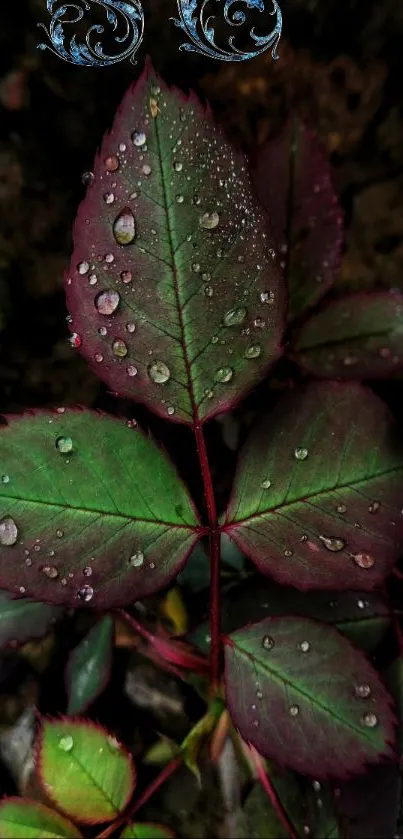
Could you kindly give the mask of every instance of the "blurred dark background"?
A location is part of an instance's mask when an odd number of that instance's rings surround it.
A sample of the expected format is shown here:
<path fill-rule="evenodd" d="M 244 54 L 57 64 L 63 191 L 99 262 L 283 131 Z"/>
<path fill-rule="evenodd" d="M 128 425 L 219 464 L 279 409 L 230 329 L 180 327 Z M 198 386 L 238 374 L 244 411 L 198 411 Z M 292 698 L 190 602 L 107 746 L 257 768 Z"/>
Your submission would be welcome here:
<path fill-rule="evenodd" d="M 214 112 L 236 142 L 249 150 L 278 130 L 287 113 L 295 109 L 320 135 L 331 159 L 335 183 L 345 213 L 346 252 L 338 283 L 345 287 L 403 286 L 403 128 L 401 82 L 403 75 L 403 5 L 392 0 L 282 0 L 284 27 L 279 62 L 273 62 L 269 52 L 253 61 L 229 64 L 178 51 L 183 35 L 168 19 L 177 12 L 175 0 L 145 0 L 146 35 L 135 66 L 127 62 L 106 68 L 79 68 L 35 47 L 43 36 L 36 23 L 49 21 L 45 0 L 4 0 L 0 33 L 0 281 L 3 330 L 0 336 L 0 412 L 18 412 L 24 407 L 80 403 L 114 410 L 112 400 L 67 341 L 68 335 L 62 276 L 70 255 L 72 222 L 85 189 L 80 176 L 91 167 L 95 151 L 128 85 L 140 72 L 147 52 L 164 79 L 184 87 L 192 86 L 211 102 Z"/>

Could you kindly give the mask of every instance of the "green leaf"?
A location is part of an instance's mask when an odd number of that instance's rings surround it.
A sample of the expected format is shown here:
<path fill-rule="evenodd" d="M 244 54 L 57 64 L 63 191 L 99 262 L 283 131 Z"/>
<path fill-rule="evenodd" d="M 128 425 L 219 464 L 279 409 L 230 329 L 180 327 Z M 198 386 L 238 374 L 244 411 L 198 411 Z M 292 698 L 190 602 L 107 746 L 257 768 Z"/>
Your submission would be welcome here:
<path fill-rule="evenodd" d="M 109 681 L 112 663 L 114 627 L 113 617 L 106 616 L 95 624 L 72 653 L 66 669 L 66 680 L 69 700 L 67 713 L 70 715 L 82 713 L 103 691 Z"/>
<path fill-rule="evenodd" d="M 174 833 L 166 827 L 162 825 L 149 823 L 136 823 L 127 826 L 121 835 L 121 839 L 174 839 Z"/>
<path fill-rule="evenodd" d="M 193 592 L 198 593 L 209 586 L 210 575 L 210 571 L 208 555 L 202 542 L 198 542 L 193 549 L 188 559 L 184 568 L 178 576 L 176 581 L 181 585 L 188 586 Z"/>
<path fill-rule="evenodd" d="M 233 149 L 213 120 L 210 110 L 202 106 L 193 93 L 189 96 L 165 85 L 148 63 L 140 79 L 129 89 L 118 110 L 112 129 L 106 135 L 92 169 L 95 177 L 79 210 L 74 229 L 74 250 L 66 281 L 67 304 L 72 316 L 73 340 L 94 370 L 115 393 L 143 402 L 152 410 L 173 421 L 194 425 L 224 410 L 261 379 L 280 352 L 284 303 L 283 283 L 264 217 L 253 191 L 245 155 Z"/>
<path fill-rule="evenodd" d="M 278 817 L 267 795 L 259 783 L 256 783 L 245 801 L 244 810 L 248 824 L 248 835 L 253 839 L 289 839 L 289 834 Z M 290 772 L 282 772 L 278 769 L 270 769 L 270 779 L 291 822 L 297 830 L 299 835 L 303 836 L 305 823 L 302 796 L 295 778 Z"/>
<path fill-rule="evenodd" d="M 4 799 L 0 805 L 0 834 L 3 839 L 48 839 L 73 839 L 73 837 L 82 837 L 75 825 L 54 811 L 45 806 L 34 801 L 15 797 Z"/>
<path fill-rule="evenodd" d="M 403 364 L 403 330 L 402 326 L 403 294 L 396 292 L 381 291 L 366 294 L 358 293 L 329 303 L 309 318 L 295 337 L 292 347 L 292 354 L 297 363 L 309 372 L 319 377 L 361 380 L 381 378 L 401 372 Z"/>
<path fill-rule="evenodd" d="M 148 436 L 119 420 L 88 411 L 67 410 L 62 412 L 44 412 L 11 420 L 7 427 L 0 430 L 0 453 L 2 468 L 9 478 L 8 483 L 0 482 L 0 585 L 8 590 L 53 603 L 102 609 L 131 602 L 150 594 L 169 582 L 183 565 L 199 533 L 197 516 L 187 491 L 167 457 Z"/>
<path fill-rule="evenodd" d="M 131 757 L 118 741 L 104 729 L 89 721 L 53 720 L 45 720 L 42 725 L 37 748 L 37 767 L 42 784 L 47 795 L 59 808 L 80 822 L 94 824 L 112 820 L 125 808 L 132 794 L 135 784 L 135 772 Z"/>
<path fill-rule="evenodd" d="M 278 404 L 271 417 L 262 418 L 250 435 L 240 456 L 232 493 L 223 528 L 256 564 L 261 571 L 274 577 L 280 582 L 303 590 L 308 588 L 370 590 L 381 583 L 400 555 L 403 545 L 403 451 L 387 407 L 367 389 L 355 384 L 319 383 L 289 395 Z"/>
<path fill-rule="evenodd" d="M 45 635 L 56 620 L 62 613 L 62 609 L 24 598 L 13 599 L 4 592 L 0 592 L 0 649 L 5 647 L 11 642 L 24 643 L 29 640 L 40 638 Z"/>
<path fill-rule="evenodd" d="M 227 704 L 234 723 L 245 741 L 252 743 L 260 753 L 305 774 L 322 779 L 362 772 L 367 764 L 392 755 L 395 723 L 391 700 L 379 676 L 364 655 L 334 628 L 303 618 L 269 618 L 225 637 L 225 677 Z"/>

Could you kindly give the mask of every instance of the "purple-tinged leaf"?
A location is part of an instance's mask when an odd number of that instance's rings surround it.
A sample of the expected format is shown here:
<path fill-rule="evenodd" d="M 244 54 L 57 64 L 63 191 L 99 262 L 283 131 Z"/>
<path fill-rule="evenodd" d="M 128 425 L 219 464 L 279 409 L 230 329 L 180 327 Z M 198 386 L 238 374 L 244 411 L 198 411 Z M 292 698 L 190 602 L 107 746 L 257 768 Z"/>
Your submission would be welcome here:
<path fill-rule="evenodd" d="M 261 754 L 315 778 L 344 777 L 362 772 L 367 764 L 392 755 L 395 723 L 391 699 L 379 676 L 364 655 L 334 628 L 302 617 L 269 618 L 225 637 L 225 677 L 227 704 L 234 723 L 245 741 L 253 744 Z"/>
<path fill-rule="evenodd" d="M 39 778 L 47 795 L 60 809 L 80 823 L 96 824 L 114 820 L 126 807 L 135 787 L 136 775 L 131 756 L 115 738 L 104 729 L 88 720 L 53 720 L 45 719 L 42 724 L 37 746 L 36 763 Z"/>
<path fill-rule="evenodd" d="M 244 835 L 256 839 L 289 839 L 289 834 L 278 817 L 271 803 L 261 785 L 257 782 L 246 799 L 244 806 L 244 812 L 246 817 L 248 830 Z M 298 835 L 303 836 L 305 824 L 303 801 L 300 789 L 294 775 L 279 768 L 270 768 L 269 772 L 271 781 L 289 818 L 290 822 L 298 829 Z"/>
<path fill-rule="evenodd" d="M 67 304 L 72 316 L 73 339 L 93 369 L 115 393 L 142 402 L 160 415 L 176 421 L 194 425 L 227 408 L 262 377 L 279 353 L 283 315 L 283 280 L 275 261 L 263 214 L 253 194 L 245 157 L 233 149 L 214 122 L 210 110 L 203 107 L 194 94 L 188 96 L 164 84 L 148 64 L 139 81 L 130 87 L 117 113 L 111 132 L 105 137 L 93 167 L 94 179 L 78 212 L 74 230 L 74 252 L 66 280 Z"/>
<path fill-rule="evenodd" d="M 66 668 L 66 683 L 69 701 L 67 713 L 71 715 L 80 714 L 102 693 L 109 681 L 112 664 L 114 628 L 113 618 L 107 615 L 96 623 L 73 651 Z"/>
<path fill-rule="evenodd" d="M 22 644 L 32 639 L 40 638 L 46 634 L 57 619 L 62 613 L 62 609 L 24 598 L 14 599 L 4 592 L 0 592 L 0 650 L 10 643 Z"/>
<path fill-rule="evenodd" d="M 373 839 L 382 839 L 399 836 L 398 819 L 401 800 L 401 778 L 397 762 L 393 761 L 379 766 L 374 766 L 363 776 L 341 783 L 338 791 L 337 808 L 340 818 L 340 822 L 344 828 L 342 836 L 351 839 L 362 839 L 366 837 Z"/>
<path fill-rule="evenodd" d="M 310 373 L 323 378 L 336 378 L 352 380 L 373 379 L 385 377 L 401 372 L 403 367 L 403 294 L 382 291 L 365 294 L 357 293 L 329 303 L 312 316 L 307 321 L 295 337 L 292 348 L 292 354 L 296 362 Z"/>
<path fill-rule="evenodd" d="M 8 483 L 0 482 L 0 585 L 10 591 L 54 603 L 78 607 L 89 606 L 100 610 L 147 596 L 168 583 L 182 567 L 199 534 L 197 517 L 188 493 L 165 454 L 137 428 L 129 428 L 123 421 L 88 411 L 67 410 L 62 412 L 47 412 L 11 419 L 8 426 L 0 430 L 0 454 L 3 468 L 9 476 Z"/>
<path fill-rule="evenodd" d="M 340 265 L 342 242 L 342 215 L 331 183 L 329 163 L 315 135 L 297 120 L 291 119 L 281 134 L 260 149 L 252 166 L 252 176 L 258 198 L 266 211 L 279 250 L 289 294 L 289 313 L 292 320 L 317 303 L 332 284 Z"/>
<path fill-rule="evenodd" d="M 381 583 L 398 558 L 403 546 L 403 447 L 397 442 L 395 429 L 387 407 L 367 389 L 356 384 L 333 383 L 316 383 L 283 399 L 269 418 L 264 417 L 251 433 L 241 454 L 224 526 L 227 532 L 264 573 L 271 575 L 280 582 L 304 590 L 313 588 L 370 590 Z"/>
<path fill-rule="evenodd" d="M 37 802 L 24 798 L 11 797 L 3 800 L 0 805 L 0 834 L 3 839 L 48 839 L 73 839 L 78 838 L 82 835 L 72 823 L 53 810 Z"/>

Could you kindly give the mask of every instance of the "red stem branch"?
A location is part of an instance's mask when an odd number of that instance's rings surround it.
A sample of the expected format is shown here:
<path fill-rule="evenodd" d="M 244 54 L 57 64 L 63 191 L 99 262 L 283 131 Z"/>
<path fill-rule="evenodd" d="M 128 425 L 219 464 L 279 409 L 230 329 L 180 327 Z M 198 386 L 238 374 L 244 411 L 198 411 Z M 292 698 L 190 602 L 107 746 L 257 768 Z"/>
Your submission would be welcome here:
<path fill-rule="evenodd" d="M 196 653 L 189 647 L 179 641 L 175 642 L 168 638 L 160 637 L 151 633 L 131 615 L 121 608 L 117 612 L 124 621 L 131 627 L 134 632 L 147 641 L 156 652 L 160 658 L 176 666 L 191 670 L 205 676 L 208 672 L 208 661 L 204 658 Z"/>
<path fill-rule="evenodd" d="M 95 839 L 107 839 L 122 825 L 131 820 L 134 815 L 140 808 L 144 806 L 151 797 L 176 770 L 182 763 L 182 758 L 178 757 L 171 760 L 163 769 L 160 773 L 149 785 L 140 797 L 136 800 L 132 804 L 125 813 L 101 833 Z"/>
<path fill-rule="evenodd" d="M 253 746 L 249 744 L 248 747 L 250 757 L 258 779 L 261 785 L 269 799 L 280 821 L 291 839 L 300 839 L 283 806 L 281 801 L 265 769 L 263 761 L 260 755 Z"/>
<path fill-rule="evenodd" d="M 194 430 L 200 467 L 202 474 L 210 533 L 209 544 L 210 574 L 210 601 L 211 673 L 212 685 L 214 689 L 218 688 L 220 682 L 221 660 L 221 615 L 220 592 L 220 535 L 218 525 L 214 490 L 203 429 L 200 424 L 195 424 Z"/>

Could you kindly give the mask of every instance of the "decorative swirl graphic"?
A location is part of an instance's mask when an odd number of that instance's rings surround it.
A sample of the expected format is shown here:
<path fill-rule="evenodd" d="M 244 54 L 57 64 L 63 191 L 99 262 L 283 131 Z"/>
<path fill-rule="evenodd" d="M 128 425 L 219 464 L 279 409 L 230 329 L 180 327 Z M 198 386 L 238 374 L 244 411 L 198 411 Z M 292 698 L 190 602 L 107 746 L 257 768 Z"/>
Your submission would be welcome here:
<path fill-rule="evenodd" d="M 253 58 L 272 47 L 272 59 L 278 59 L 277 48 L 281 36 L 282 26 L 282 13 L 276 0 L 272 0 L 273 9 L 270 14 L 277 17 L 274 29 L 268 35 L 262 36 L 257 35 L 253 27 L 248 34 L 256 46 L 250 51 L 243 51 L 234 46 L 235 34 L 228 37 L 229 51 L 216 45 L 215 40 L 214 22 L 218 19 L 216 15 L 208 15 L 207 8 L 214 2 L 224 6 L 223 11 L 224 20 L 231 26 L 243 26 L 247 21 L 246 12 L 234 7 L 242 3 L 248 10 L 254 9 L 260 12 L 265 12 L 265 0 L 177 0 L 180 20 L 174 19 L 174 23 L 184 31 L 190 38 L 193 43 L 183 43 L 179 48 L 191 52 L 197 52 L 209 57 L 227 61 L 243 61 Z M 203 35 L 206 42 L 201 39 Z"/>
<path fill-rule="evenodd" d="M 86 0 L 77 0 L 73 3 L 64 3 L 56 9 L 61 0 L 47 0 L 47 9 L 52 16 L 49 29 L 42 23 L 37 24 L 47 32 L 51 45 L 43 43 L 38 44 L 38 49 L 49 49 L 67 62 L 85 66 L 106 66 L 117 63 L 128 58 L 132 61 L 142 41 L 144 33 L 144 14 L 139 0 L 90 0 L 105 10 L 108 23 L 111 27 L 111 32 L 115 32 L 123 22 L 122 33 L 114 36 L 114 41 L 118 44 L 124 45 L 119 53 L 115 55 L 105 54 L 100 40 L 95 40 L 96 36 L 102 35 L 105 31 L 105 27 L 97 23 L 90 26 L 86 34 L 84 42 L 79 43 L 76 33 L 67 38 L 64 30 L 65 26 L 80 22 L 91 9 L 90 3 Z"/>

